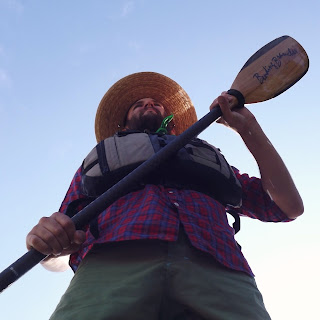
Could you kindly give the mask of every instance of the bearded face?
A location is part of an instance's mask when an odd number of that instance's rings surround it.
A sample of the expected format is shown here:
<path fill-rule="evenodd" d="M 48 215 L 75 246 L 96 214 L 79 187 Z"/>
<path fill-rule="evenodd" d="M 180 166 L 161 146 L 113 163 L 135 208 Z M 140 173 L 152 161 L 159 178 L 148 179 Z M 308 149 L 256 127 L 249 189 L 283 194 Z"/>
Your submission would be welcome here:
<path fill-rule="evenodd" d="M 146 131 L 154 132 L 159 128 L 165 116 L 165 110 L 162 104 L 158 103 L 158 102 L 151 98 L 143 98 L 134 103 L 129 110 L 127 115 L 126 122 L 126 128 L 132 130 Z"/>

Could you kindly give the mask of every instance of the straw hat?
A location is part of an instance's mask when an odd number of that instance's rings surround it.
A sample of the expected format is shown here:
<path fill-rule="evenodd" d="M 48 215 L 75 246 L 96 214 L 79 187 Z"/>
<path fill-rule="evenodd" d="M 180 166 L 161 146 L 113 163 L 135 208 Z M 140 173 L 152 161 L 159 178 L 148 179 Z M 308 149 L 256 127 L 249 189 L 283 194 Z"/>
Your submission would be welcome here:
<path fill-rule="evenodd" d="M 116 82 L 106 93 L 99 104 L 95 121 L 95 132 L 97 141 L 99 142 L 111 136 L 124 128 L 124 121 L 127 113 L 132 104 L 138 100 L 144 98 L 152 98 L 163 104 L 167 112 L 174 115 L 175 131 L 177 135 L 183 132 L 197 120 L 196 112 L 190 98 L 181 86 L 171 79 L 161 74 L 152 72 L 141 72 L 129 75 Z"/>

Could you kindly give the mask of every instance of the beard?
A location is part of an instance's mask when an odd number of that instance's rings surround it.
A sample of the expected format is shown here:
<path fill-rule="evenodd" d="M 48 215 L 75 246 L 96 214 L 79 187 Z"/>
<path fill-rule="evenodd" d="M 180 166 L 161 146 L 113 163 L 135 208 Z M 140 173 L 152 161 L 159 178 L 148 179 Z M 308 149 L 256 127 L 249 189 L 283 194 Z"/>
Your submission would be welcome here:
<path fill-rule="evenodd" d="M 157 112 L 145 112 L 132 117 L 131 119 L 127 121 L 126 125 L 129 130 L 137 130 L 142 132 L 147 131 L 152 132 L 156 132 L 160 127 L 164 117 L 161 114 L 158 110 L 154 110 Z"/>

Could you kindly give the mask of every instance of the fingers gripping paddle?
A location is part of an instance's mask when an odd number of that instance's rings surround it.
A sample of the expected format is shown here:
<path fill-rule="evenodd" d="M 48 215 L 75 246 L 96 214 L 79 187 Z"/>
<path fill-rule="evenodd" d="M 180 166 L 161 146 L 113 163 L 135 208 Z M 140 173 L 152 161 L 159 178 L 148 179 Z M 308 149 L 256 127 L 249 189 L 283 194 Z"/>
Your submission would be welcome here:
<path fill-rule="evenodd" d="M 289 36 L 284 36 L 274 40 L 263 47 L 252 56 L 246 63 L 240 71 L 228 92 L 236 97 L 232 105 L 233 108 L 239 104 L 260 102 L 273 98 L 288 89 L 302 77 L 307 72 L 309 64 L 307 54 L 299 43 Z M 163 162 L 175 153 L 222 115 L 221 111 L 219 107 L 215 107 L 205 116 L 198 121 L 175 139 L 169 144 L 108 190 L 73 217 L 72 219 L 78 230 L 83 227 L 120 197 L 125 194 L 130 190 L 130 186 L 155 169 Z M 2 291 L 46 257 L 46 256 L 37 251 L 32 249 L 3 271 L 0 275 L 0 293 Z"/>

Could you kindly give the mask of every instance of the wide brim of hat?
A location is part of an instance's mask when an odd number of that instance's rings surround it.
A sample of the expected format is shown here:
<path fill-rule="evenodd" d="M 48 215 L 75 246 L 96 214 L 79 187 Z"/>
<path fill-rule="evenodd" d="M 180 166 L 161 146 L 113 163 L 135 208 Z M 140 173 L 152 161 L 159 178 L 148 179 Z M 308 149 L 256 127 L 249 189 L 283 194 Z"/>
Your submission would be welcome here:
<path fill-rule="evenodd" d="M 95 122 L 95 132 L 97 141 L 99 142 L 113 135 L 118 131 L 124 129 L 124 123 L 126 115 L 131 105 L 138 100 L 144 98 L 152 98 L 163 104 L 167 112 L 174 115 L 175 134 L 179 135 L 197 121 L 195 109 L 189 96 L 181 86 L 171 79 L 161 74 L 153 72 L 142 72 L 129 75 L 116 82 L 106 93 L 103 97 L 98 107 Z"/>

